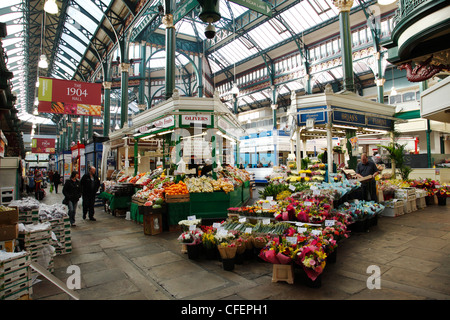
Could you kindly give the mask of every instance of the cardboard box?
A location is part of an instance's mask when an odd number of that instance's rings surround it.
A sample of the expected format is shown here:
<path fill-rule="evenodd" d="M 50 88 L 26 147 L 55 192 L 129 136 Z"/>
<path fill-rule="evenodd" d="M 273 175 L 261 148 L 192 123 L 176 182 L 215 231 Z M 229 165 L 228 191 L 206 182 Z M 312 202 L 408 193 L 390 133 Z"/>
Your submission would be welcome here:
<path fill-rule="evenodd" d="M 0 225 L 0 241 L 7 241 L 16 239 L 18 236 L 19 231 L 17 222 L 16 224 L 10 225 Z"/>
<path fill-rule="evenodd" d="M 12 208 L 11 210 L 5 211 L 0 211 L 0 225 L 13 225 L 18 223 L 19 217 L 19 212 L 17 208 Z"/>
<path fill-rule="evenodd" d="M 143 222 L 144 232 L 145 235 L 156 235 L 161 233 L 162 231 L 162 215 L 160 214 L 145 214 L 143 218 Z"/>
<path fill-rule="evenodd" d="M 368 182 L 372 180 L 373 178 L 372 174 L 361 178 L 358 178 L 358 181 L 362 183 Z"/>

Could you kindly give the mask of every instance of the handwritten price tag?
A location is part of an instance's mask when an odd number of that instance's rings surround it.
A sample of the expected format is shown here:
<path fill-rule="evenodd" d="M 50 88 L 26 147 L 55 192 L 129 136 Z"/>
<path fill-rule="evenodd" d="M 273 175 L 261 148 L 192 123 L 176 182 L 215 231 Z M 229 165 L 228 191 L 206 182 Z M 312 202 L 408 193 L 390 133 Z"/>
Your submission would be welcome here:
<path fill-rule="evenodd" d="M 303 233 L 307 231 L 307 228 L 303 227 L 298 227 L 297 229 L 298 233 Z"/>
<path fill-rule="evenodd" d="M 293 245 L 297 244 L 297 237 L 286 237 L 286 241 L 290 244 L 295 244 Z"/>
<path fill-rule="evenodd" d="M 307 206 L 312 206 L 312 202 L 306 201 L 308 202 L 304 202 L 304 205 Z"/>
<path fill-rule="evenodd" d="M 195 231 L 196 229 L 196 225 L 190 225 L 189 227 L 189 231 Z"/>
<path fill-rule="evenodd" d="M 246 218 L 244 217 L 245 218 L 240 218 L 239 221 L 241 223 L 245 223 L 246 222 Z"/>
<path fill-rule="evenodd" d="M 245 233 L 251 234 L 253 230 L 252 228 L 246 228 L 245 231 Z"/>
<path fill-rule="evenodd" d="M 263 225 L 267 225 L 270 224 L 270 219 L 263 219 L 262 222 Z"/>
<path fill-rule="evenodd" d="M 335 220 L 325 220 L 325 226 L 334 226 L 335 224 Z"/>
<path fill-rule="evenodd" d="M 295 191 L 296 189 L 296 187 L 292 185 L 289 185 L 289 189 L 292 191 Z"/>
<path fill-rule="evenodd" d="M 194 215 L 190 216 L 189 217 L 188 215 L 187 220 L 193 221 L 191 220 L 196 220 L 196 216 Z"/>
<path fill-rule="evenodd" d="M 323 233 L 319 230 L 313 230 L 310 232 L 314 235 L 318 236 L 322 234 Z"/>
<path fill-rule="evenodd" d="M 270 197 L 266 197 L 266 200 L 271 201 L 273 200 L 273 196 L 268 196 Z"/>
<path fill-rule="evenodd" d="M 222 226 L 221 225 L 220 223 L 213 223 L 213 228 L 218 229 Z"/>

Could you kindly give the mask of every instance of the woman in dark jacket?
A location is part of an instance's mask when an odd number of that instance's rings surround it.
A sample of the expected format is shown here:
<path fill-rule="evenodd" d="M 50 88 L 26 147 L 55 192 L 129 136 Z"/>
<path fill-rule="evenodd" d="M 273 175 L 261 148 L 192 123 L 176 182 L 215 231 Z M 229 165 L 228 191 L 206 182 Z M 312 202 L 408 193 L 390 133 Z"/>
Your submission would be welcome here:
<path fill-rule="evenodd" d="M 68 205 L 68 209 L 69 209 L 68 213 L 70 221 L 72 227 L 76 226 L 75 223 L 75 219 L 76 209 L 78 201 L 81 196 L 80 181 L 78 180 L 79 176 L 78 171 L 73 171 L 71 175 L 69 180 L 66 181 L 63 188 L 63 193 L 65 197 L 63 202 Z"/>

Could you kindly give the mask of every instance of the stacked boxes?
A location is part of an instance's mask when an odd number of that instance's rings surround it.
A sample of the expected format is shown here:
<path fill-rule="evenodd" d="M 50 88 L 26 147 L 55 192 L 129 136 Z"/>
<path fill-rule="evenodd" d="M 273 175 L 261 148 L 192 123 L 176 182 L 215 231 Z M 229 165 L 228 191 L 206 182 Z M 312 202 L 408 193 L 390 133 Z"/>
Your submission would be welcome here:
<path fill-rule="evenodd" d="M 30 296 L 32 293 L 32 280 L 30 264 L 31 262 L 31 257 L 29 253 L 25 251 L 14 253 L 0 252 L 0 300 L 16 300 L 24 296 Z"/>
<path fill-rule="evenodd" d="M 56 241 L 52 244 L 55 249 L 55 254 L 60 255 L 71 253 L 72 249 L 71 238 L 71 233 L 70 220 L 68 216 L 57 219 L 48 220 L 46 221 L 42 220 L 41 222 L 46 222 L 50 223 L 51 227 L 51 231 L 53 232 L 56 237 Z"/>
<path fill-rule="evenodd" d="M 20 211 L 19 212 L 19 223 L 28 224 L 34 223 L 38 223 L 39 221 L 39 210 L 37 209 L 32 209 L 34 210 Z"/>
<path fill-rule="evenodd" d="M 23 227 L 19 230 L 19 234 L 18 238 L 21 249 L 29 252 L 31 257 L 31 261 L 36 262 L 45 267 L 48 271 L 53 272 L 54 270 L 54 263 L 53 259 L 54 255 L 54 248 L 50 245 L 52 244 L 51 229 L 51 224 L 47 222 L 43 223 L 28 225 L 22 225 Z"/>
<path fill-rule="evenodd" d="M 17 208 L 10 208 L 2 206 L 0 208 L 0 241 L 9 241 L 13 240 L 17 238 L 18 226 L 18 212 Z"/>
<path fill-rule="evenodd" d="M 425 197 L 427 196 L 427 192 L 425 190 L 421 189 L 416 189 L 416 205 L 418 209 L 422 209 L 426 207 L 426 202 Z"/>
<path fill-rule="evenodd" d="M 414 188 L 400 188 L 395 191 L 395 198 L 398 199 L 402 200 L 404 203 L 404 213 L 410 213 L 417 210 L 416 203 L 416 189 Z"/>
<path fill-rule="evenodd" d="M 401 200 L 395 199 L 383 202 L 383 204 L 385 208 L 381 214 L 383 216 L 392 217 L 396 217 L 400 215 L 404 214 L 404 202 Z"/>

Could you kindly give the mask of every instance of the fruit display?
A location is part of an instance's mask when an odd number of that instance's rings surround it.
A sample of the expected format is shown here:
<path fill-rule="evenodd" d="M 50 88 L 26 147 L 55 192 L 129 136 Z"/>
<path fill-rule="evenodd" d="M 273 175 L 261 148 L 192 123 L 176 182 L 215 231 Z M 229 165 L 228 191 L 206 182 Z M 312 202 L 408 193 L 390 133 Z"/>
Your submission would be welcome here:
<path fill-rule="evenodd" d="M 165 189 L 165 194 L 168 195 L 180 195 L 189 194 L 188 188 L 187 188 L 186 184 L 182 181 L 178 182 L 169 186 Z"/>
<path fill-rule="evenodd" d="M 213 185 L 211 183 L 212 179 L 211 179 L 207 177 L 203 176 L 198 178 L 197 177 L 187 178 L 185 180 L 186 185 L 188 189 L 189 193 L 203 193 L 201 192 L 209 193 L 214 191 Z"/>

